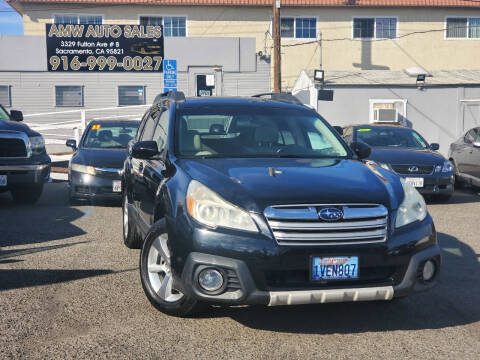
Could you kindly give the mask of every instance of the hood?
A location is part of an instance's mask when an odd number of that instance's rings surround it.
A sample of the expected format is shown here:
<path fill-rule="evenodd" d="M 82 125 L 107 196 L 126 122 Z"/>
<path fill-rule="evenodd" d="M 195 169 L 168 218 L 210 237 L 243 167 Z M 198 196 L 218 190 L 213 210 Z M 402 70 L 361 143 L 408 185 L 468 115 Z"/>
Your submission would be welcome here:
<path fill-rule="evenodd" d="M 22 132 L 26 133 L 29 137 L 35 136 L 39 136 L 41 135 L 37 132 L 32 130 L 25 124 L 13 121 L 8 121 L 0 120 L 0 131 L 13 131 Z"/>
<path fill-rule="evenodd" d="M 90 149 L 80 148 L 77 154 L 72 158 L 72 162 L 75 163 L 84 165 L 88 166 L 123 169 L 124 162 L 126 158 L 127 154 L 126 149 Z"/>
<path fill-rule="evenodd" d="M 420 165 L 442 165 L 446 159 L 439 153 L 431 150 L 396 149 L 386 148 L 373 148 L 369 159 L 378 162 L 392 164 L 406 165 L 411 164 Z"/>
<path fill-rule="evenodd" d="M 349 160 L 324 159 L 222 159 L 178 159 L 176 164 L 183 169 L 194 179 L 204 184 L 230 202 L 247 210 L 262 213 L 266 207 L 273 205 L 306 204 L 352 204 L 356 203 L 381 204 L 390 209 L 397 209 L 398 201 L 403 199 L 403 189 L 397 176 L 388 171 L 370 167 L 359 161 Z M 276 174 L 271 176 L 270 166 L 274 168 Z"/>

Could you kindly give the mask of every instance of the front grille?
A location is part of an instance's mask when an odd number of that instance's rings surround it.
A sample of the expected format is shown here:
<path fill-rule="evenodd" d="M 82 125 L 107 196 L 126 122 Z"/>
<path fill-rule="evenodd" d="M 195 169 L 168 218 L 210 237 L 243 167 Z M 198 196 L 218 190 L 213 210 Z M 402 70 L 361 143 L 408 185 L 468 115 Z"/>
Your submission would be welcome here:
<path fill-rule="evenodd" d="M 433 173 L 434 167 L 434 165 L 416 165 L 412 164 L 410 165 L 392 165 L 393 170 L 397 173 L 399 174 L 406 175 L 424 175 Z"/>
<path fill-rule="evenodd" d="M 27 150 L 23 139 L 17 138 L 4 138 L 0 137 L 0 157 L 6 158 L 23 157 L 27 157 Z"/>
<path fill-rule="evenodd" d="M 97 176 L 98 175 L 100 175 L 106 177 L 118 179 L 122 179 L 121 178 L 122 169 L 108 168 L 95 168 Z"/>
<path fill-rule="evenodd" d="M 328 245 L 369 243 L 386 241 L 388 225 L 388 211 L 383 205 L 305 205 L 301 206 L 276 206 L 268 207 L 264 213 L 275 238 L 279 245 Z M 325 221 L 320 219 L 318 213 L 322 208 L 336 208 L 343 211 L 344 217 L 337 221 Z"/>

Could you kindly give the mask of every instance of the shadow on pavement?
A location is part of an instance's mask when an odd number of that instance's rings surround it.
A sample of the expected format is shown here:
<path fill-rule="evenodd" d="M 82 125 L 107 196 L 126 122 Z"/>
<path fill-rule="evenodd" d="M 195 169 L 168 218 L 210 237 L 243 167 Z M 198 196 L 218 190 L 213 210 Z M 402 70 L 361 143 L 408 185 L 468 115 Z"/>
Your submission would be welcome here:
<path fill-rule="evenodd" d="M 232 307 L 210 308 L 200 317 L 229 317 L 250 328 L 287 333 L 344 334 L 353 333 L 392 331 L 396 330 L 435 329 L 470 324 L 480 320 L 480 287 L 478 283 L 480 272 L 479 256 L 471 248 L 450 235 L 439 233 L 439 243 L 442 250 L 443 264 L 439 282 L 436 287 L 429 292 L 414 294 L 404 299 L 384 302 L 365 302 L 276 307 L 255 306 L 251 307 Z"/>
<path fill-rule="evenodd" d="M 8 263 L 8 261 L 4 261 L 1 259 L 10 259 L 10 258 L 24 255 L 29 254 L 46 251 L 59 249 L 76 245 L 88 243 L 88 241 L 84 241 L 80 242 L 66 244 L 54 245 L 50 246 L 36 247 L 24 249 L 14 250 L 4 250 L 0 249 L 0 260 L 0 264 L 4 263 Z M 15 262 L 14 260 L 9 262 Z"/>
<path fill-rule="evenodd" d="M 59 270 L 47 269 L 43 270 L 31 269 L 0 269 L 0 291 L 52 284 L 77 280 L 94 277 L 120 273 L 137 270 L 138 269 L 130 269 L 117 271 L 106 269 L 76 270 Z"/>
<path fill-rule="evenodd" d="M 88 216 L 92 209 L 87 207 L 84 212 L 76 208 L 67 206 L 68 202 L 68 194 L 66 184 L 55 184 L 51 183 L 45 185 L 44 192 L 39 202 L 34 205 L 20 205 L 16 204 L 10 199 L 8 194 L 0 194 L 0 248 L 8 246 L 31 244 L 36 244 L 56 240 L 66 239 L 85 234 L 83 230 L 71 223 L 82 217 Z"/>

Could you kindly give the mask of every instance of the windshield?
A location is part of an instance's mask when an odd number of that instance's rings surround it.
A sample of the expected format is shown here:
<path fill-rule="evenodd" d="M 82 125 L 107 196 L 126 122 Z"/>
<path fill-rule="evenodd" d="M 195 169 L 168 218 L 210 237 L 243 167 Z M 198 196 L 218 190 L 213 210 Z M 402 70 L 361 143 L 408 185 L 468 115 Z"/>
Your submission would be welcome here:
<path fill-rule="evenodd" d="M 10 117 L 7 111 L 1 106 L 0 107 L 0 120 L 2 120 L 6 121 L 10 120 Z"/>
<path fill-rule="evenodd" d="M 349 154 L 345 147 L 327 126 L 324 121 L 311 111 L 303 111 L 296 109 L 284 109 L 259 107 L 237 108 L 217 107 L 185 108 L 177 120 L 177 130 L 176 145 L 179 155 L 191 157 L 345 157 Z"/>
<path fill-rule="evenodd" d="M 372 147 L 386 147 L 397 148 L 422 149 L 427 149 L 429 144 L 416 132 L 414 130 L 402 128 L 368 127 L 363 127 L 361 128 L 356 128 L 356 133 L 357 141 L 361 141 Z"/>
<path fill-rule="evenodd" d="M 126 148 L 129 141 L 135 137 L 138 126 L 139 125 L 134 123 L 128 124 L 96 124 L 91 126 L 86 135 L 83 144 L 83 148 Z"/>

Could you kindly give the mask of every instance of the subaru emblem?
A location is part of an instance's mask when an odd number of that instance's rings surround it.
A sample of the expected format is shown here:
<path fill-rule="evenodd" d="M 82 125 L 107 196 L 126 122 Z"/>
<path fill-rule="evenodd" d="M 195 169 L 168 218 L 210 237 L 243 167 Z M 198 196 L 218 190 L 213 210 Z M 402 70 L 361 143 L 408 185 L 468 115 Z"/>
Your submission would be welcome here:
<path fill-rule="evenodd" d="M 337 221 L 343 218 L 344 214 L 342 210 L 335 208 L 322 208 L 318 213 L 319 218 L 325 221 Z"/>
<path fill-rule="evenodd" d="M 408 168 L 409 172 L 418 172 L 419 170 L 417 166 L 411 166 Z"/>

